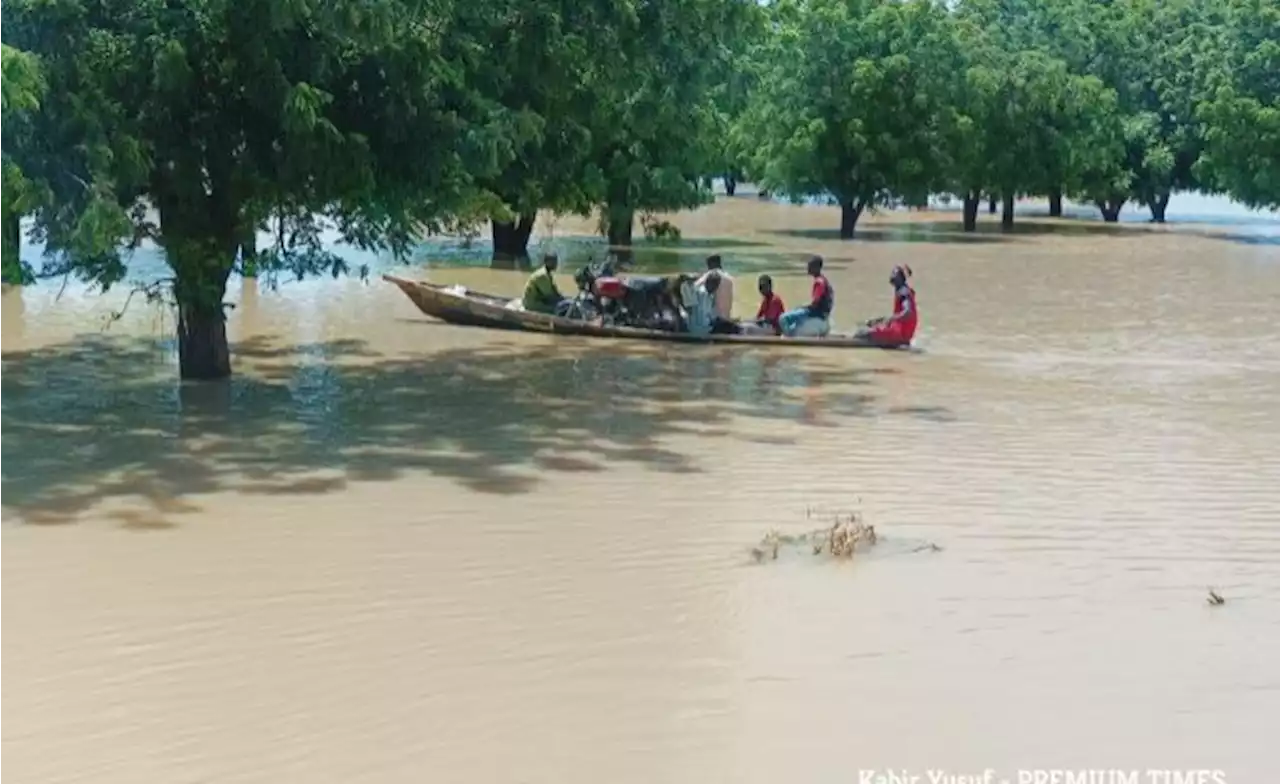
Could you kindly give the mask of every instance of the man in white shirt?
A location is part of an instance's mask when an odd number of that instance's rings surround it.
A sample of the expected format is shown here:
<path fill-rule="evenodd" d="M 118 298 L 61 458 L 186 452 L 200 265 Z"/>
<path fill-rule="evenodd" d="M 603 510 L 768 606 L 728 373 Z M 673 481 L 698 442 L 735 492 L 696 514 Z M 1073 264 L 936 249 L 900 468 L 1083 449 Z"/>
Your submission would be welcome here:
<path fill-rule="evenodd" d="M 686 301 L 687 316 L 686 321 L 688 333 L 699 336 L 706 336 L 713 333 L 718 319 L 715 308 L 716 296 L 721 280 L 717 272 L 711 271 L 692 286 Z"/>
<path fill-rule="evenodd" d="M 716 316 L 725 321 L 731 320 L 732 309 L 734 294 L 734 279 L 723 271 L 721 256 L 717 254 L 710 256 L 706 259 L 707 272 L 695 282 L 697 286 L 704 286 L 709 276 L 716 275 L 719 279 L 719 285 L 715 292 L 715 304 Z"/>

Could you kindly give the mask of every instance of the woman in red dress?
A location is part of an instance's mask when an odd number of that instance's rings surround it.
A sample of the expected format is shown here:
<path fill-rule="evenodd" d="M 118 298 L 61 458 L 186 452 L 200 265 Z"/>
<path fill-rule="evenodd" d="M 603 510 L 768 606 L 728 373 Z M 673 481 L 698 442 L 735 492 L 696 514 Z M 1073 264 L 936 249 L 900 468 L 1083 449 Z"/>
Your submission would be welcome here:
<path fill-rule="evenodd" d="M 895 266 L 891 274 L 890 282 L 894 289 L 894 300 L 893 315 L 868 322 L 867 327 L 862 334 L 879 344 L 897 346 L 908 345 L 912 340 L 918 324 L 918 313 L 915 290 L 906 282 L 913 275 L 910 266 Z"/>

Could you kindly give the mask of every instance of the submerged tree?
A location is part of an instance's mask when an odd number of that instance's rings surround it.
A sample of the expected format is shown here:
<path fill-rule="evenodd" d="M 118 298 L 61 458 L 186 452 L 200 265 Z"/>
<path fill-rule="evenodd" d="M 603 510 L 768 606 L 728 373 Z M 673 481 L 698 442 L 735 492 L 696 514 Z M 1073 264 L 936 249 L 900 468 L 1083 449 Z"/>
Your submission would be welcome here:
<path fill-rule="evenodd" d="M 39 109 L 45 86 L 37 59 L 30 54 L 4 45 L 2 51 L 3 82 L 2 110 L 4 115 L 4 146 L 6 150 L 12 145 L 31 143 L 31 115 Z M 38 184 L 28 179 L 6 151 L 2 159 L 3 193 L 0 211 L 3 227 L 3 268 L 0 276 L 6 284 L 22 284 L 32 279 L 33 271 L 21 259 L 21 219 L 36 209 L 43 196 Z"/>
<path fill-rule="evenodd" d="M 1198 113 L 1206 125 L 1206 150 L 1201 169 L 1211 186 L 1252 207 L 1280 209 L 1280 7 L 1266 0 L 1233 0 L 1230 13 L 1229 42 L 1222 69 L 1210 76 L 1212 91 L 1198 108 Z"/>
<path fill-rule="evenodd" d="M 515 118 L 507 163 L 492 177 L 480 179 L 479 185 L 493 196 L 491 227 L 495 258 L 512 259 L 525 257 L 539 208 L 561 213 L 587 214 L 603 199 L 603 184 L 591 169 L 591 143 L 600 121 L 600 103 L 611 95 L 617 31 L 627 12 L 620 2 L 582 3 L 571 0 L 540 0 L 533 2 L 488 3 L 491 16 L 477 17 L 476 37 L 490 40 L 490 54 L 476 78 L 477 88 L 494 96 Z"/>
<path fill-rule="evenodd" d="M 708 171 L 722 176 L 726 193 L 730 196 L 735 195 L 737 186 L 749 176 L 750 158 L 755 144 L 741 132 L 741 122 L 759 82 L 760 70 L 755 60 L 765 42 L 767 12 L 762 6 L 752 5 L 748 7 L 742 27 L 727 43 L 728 47 L 711 94 L 710 102 L 714 112 L 713 147 L 713 159 Z"/>
<path fill-rule="evenodd" d="M 851 239 L 862 211 L 897 195 L 918 196 L 942 181 L 946 169 L 954 87 L 960 56 L 945 6 L 932 0 L 785 0 L 774 7 L 773 28 L 760 88 L 744 121 L 746 132 L 758 145 L 752 168 L 766 188 L 795 197 L 832 194 L 841 207 L 840 237 Z"/>
<path fill-rule="evenodd" d="M 1017 38 L 1001 25 L 1002 15 L 989 18 L 985 2 L 960 5 L 957 26 L 969 63 L 956 101 L 961 119 L 953 143 L 953 184 L 964 199 L 964 230 L 974 231 L 982 191 L 1001 194 L 1003 205 L 1002 223 L 1007 229 L 1013 225 L 1015 197 L 1020 194 L 1060 193 L 1064 186 L 1081 185 L 1085 171 L 1105 166 L 1120 154 L 1117 135 L 1114 131 L 1115 94 L 1095 78 L 1072 74 L 1066 62 L 1037 47 L 1011 51 Z"/>
<path fill-rule="evenodd" d="M 1203 129 L 1194 112 L 1207 70 L 1222 57 L 1223 9 L 1220 0 L 1124 0 L 1087 10 L 1093 51 L 1085 67 L 1115 91 L 1124 148 L 1118 163 L 1124 174 L 1106 187 L 1083 194 L 1098 205 L 1106 221 L 1115 221 L 1125 202 L 1134 201 L 1151 209 L 1153 221 L 1162 222 L 1172 192 L 1199 187 L 1195 172 L 1203 144 Z"/>
<path fill-rule="evenodd" d="M 1201 185 L 1196 173 L 1204 145 L 1204 127 L 1195 109 L 1203 94 L 1208 72 L 1220 66 L 1226 48 L 1225 5 L 1219 0 L 1132 0 L 1128 17 L 1139 31 L 1136 45 L 1130 48 L 1131 84 L 1142 85 L 1132 103 L 1148 129 L 1142 144 L 1141 162 L 1134 169 L 1133 199 L 1150 210 L 1153 222 L 1164 223 L 1167 206 L 1173 191 L 1198 189 Z"/>
<path fill-rule="evenodd" d="M 636 213 L 692 208 L 706 202 L 710 195 L 700 181 L 717 158 L 717 113 L 713 101 L 716 89 L 732 66 L 732 45 L 759 9 L 749 0 L 687 0 L 677 3 L 642 3 L 613 31 L 609 78 L 597 98 L 599 104 L 593 126 L 591 163 L 585 175 L 602 183 L 601 224 L 611 245 L 630 246 Z"/>
<path fill-rule="evenodd" d="M 149 238 L 161 248 L 173 273 L 169 289 L 176 312 L 181 377 L 213 380 L 230 374 L 223 296 L 245 235 L 269 214 L 278 222 L 278 242 L 258 255 L 261 268 L 304 274 L 346 271 L 346 264 L 321 244 L 321 227 L 326 219 L 351 243 L 403 255 L 422 232 L 476 208 L 474 178 L 500 166 L 512 122 L 501 109 L 469 89 L 466 71 L 486 56 L 484 43 L 468 37 L 468 16 L 484 10 L 429 0 L 374 0 L 298 4 L 279 0 L 171 0 L 165 3 L 130 0 L 13 0 L 4 4 L 4 41 L 40 56 L 49 88 L 24 139 L 5 138 L 5 155 L 50 192 L 50 199 L 36 210 L 36 226 L 52 257 L 46 272 L 75 275 L 106 288 L 125 277 L 124 253 Z"/>
<path fill-rule="evenodd" d="M 957 186 L 966 202 L 965 225 L 968 231 L 976 227 L 975 183 L 986 171 L 991 154 L 999 154 L 1021 134 L 1021 128 L 1008 138 L 1009 123 L 998 114 L 1003 107 L 993 101 L 996 85 L 1003 82 L 1003 88 L 1024 94 L 1031 85 L 1023 84 L 1017 73 L 1021 69 L 1023 77 L 1041 72 L 1054 61 L 1064 62 L 1069 73 L 1076 75 L 1090 45 L 1090 31 L 1080 11 L 1081 0 L 959 0 L 951 6 L 969 61 L 959 103 L 964 122 L 956 140 Z M 1026 177 L 1018 177 L 1022 184 L 1004 199 L 994 187 L 989 196 L 989 211 L 996 214 L 998 202 L 1004 200 L 1006 224 L 1012 217 L 1013 197 L 1020 193 L 1036 193 L 1043 188 L 1049 195 L 1051 216 L 1060 216 L 1065 182 L 1069 174 L 1068 161 L 1038 148 L 1034 154 L 1046 181 L 1029 190 Z M 984 116 L 996 121 L 990 125 Z M 996 126 L 1003 126 L 1004 137 Z M 1025 115 L 1028 107 L 1018 109 Z"/>

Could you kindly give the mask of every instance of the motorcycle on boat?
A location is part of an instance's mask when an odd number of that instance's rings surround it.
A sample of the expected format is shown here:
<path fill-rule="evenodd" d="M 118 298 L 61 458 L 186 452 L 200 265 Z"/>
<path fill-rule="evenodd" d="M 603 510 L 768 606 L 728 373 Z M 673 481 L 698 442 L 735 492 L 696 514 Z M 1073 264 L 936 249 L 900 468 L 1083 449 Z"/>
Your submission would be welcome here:
<path fill-rule="evenodd" d="M 578 320 L 600 319 L 602 324 L 609 326 L 620 326 L 668 331 L 682 331 L 685 320 L 681 308 L 684 287 L 692 284 L 688 276 L 679 276 L 674 279 L 659 277 L 621 277 L 616 272 L 616 264 L 611 258 L 599 263 L 589 262 L 574 275 L 578 290 L 577 295 L 566 304 L 561 315 Z"/>

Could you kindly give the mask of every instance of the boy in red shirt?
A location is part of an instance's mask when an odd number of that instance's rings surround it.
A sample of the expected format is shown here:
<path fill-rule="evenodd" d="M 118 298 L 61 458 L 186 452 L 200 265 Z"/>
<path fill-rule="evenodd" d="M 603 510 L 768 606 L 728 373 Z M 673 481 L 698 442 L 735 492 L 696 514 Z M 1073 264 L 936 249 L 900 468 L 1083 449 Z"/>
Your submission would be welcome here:
<path fill-rule="evenodd" d="M 773 292 L 772 281 L 770 275 L 761 275 L 758 280 L 758 289 L 762 297 L 762 300 L 755 318 L 757 325 L 772 328 L 775 334 L 781 334 L 781 328 L 779 324 L 779 319 L 785 311 L 785 307 L 781 298 Z"/>

